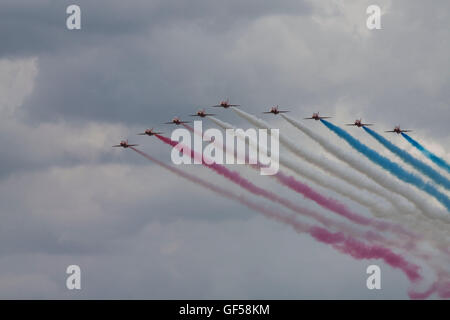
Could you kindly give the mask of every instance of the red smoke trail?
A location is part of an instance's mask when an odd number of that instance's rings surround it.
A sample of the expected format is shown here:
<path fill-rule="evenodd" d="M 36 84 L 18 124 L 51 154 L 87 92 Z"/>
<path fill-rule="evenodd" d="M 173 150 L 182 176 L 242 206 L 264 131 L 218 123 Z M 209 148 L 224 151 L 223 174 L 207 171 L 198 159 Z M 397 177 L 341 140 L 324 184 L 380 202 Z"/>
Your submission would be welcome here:
<path fill-rule="evenodd" d="M 350 220 L 359 224 L 367 225 L 371 223 L 371 220 L 365 217 L 359 215 L 350 211 L 345 205 L 338 202 L 337 200 L 323 196 L 305 184 L 297 180 L 291 176 L 287 176 L 280 172 L 278 172 L 275 176 L 282 184 L 312 200 L 322 206 L 345 217 Z"/>
<path fill-rule="evenodd" d="M 419 273 L 420 267 L 408 262 L 401 256 L 394 253 L 389 249 L 379 246 L 368 246 L 363 243 L 358 241 L 353 238 L 347 236 L 340 232 L 332 233 L 320 227 L 312 227 L 309 232 L 313 237 L 326 243 L 333 244 L 335 248 L 344 253 L 346 253 L 357 259 L 381 258 L 388 264 L 403 270 L 411 281 L 415 282 L 421 279 L 421 277 Z"/>
<path fill-rule="evenodd" d="M 321 206 L 330 210 L 358 224 L 368 226 L 372 226 L 381 231 L 386 231 L 387 229 L 404 234 L 416 240 L 418 236 L 399 226 L 390 223 L 381 221 L 377 221 L 363 216 L 353 212 L 337 200 L 332 198 L 326 197 L 317 192 L 307 185 L 290 176 L 286 175 L 279 171 L 275 176 L 280 183 L 312 200 Z"/>
<path fill-rule="evenodd" d="M 205 135 L 200 131 L 196 130 L 192 127 L 191 126 L 184 123 L 181 124 L 185 127 L 185 128 L 201 137 L 203 138 L 201 139 L 207 139 L 203 141 L 205 141 L 214 142 L 215 140 L 210 137 L 209 137 Z M 226 150 L 223 145 L 221 147 L 224 153 Z"/>
<path fill-rule="evenodd" d="M 411 299 L 425 299 L 435 292 L 437 292 L 438 296 L 442 298 L 449 299 L 450 297 L 450 285 L 449 276 L 448 272 L 443 272 L 445 271 L 439 270 L 437 280 L 431 285 L 429 289 L 423 292 L 418 292 L 411 290 L 408 291 L 408 294 Z"/>
<path fill-rule="evenodd" d="M 437 284 L 438 288 L 437 289 L 438 295 L 443 298 L 450 298 L 450 285 L 449 274 L 447 270 L 443 271 L 442 269 L 438 272 L 438 277 Z M 442 267 L 446 268 L 446 266 L 440 266 Z"/>
<path fill-rule="evenodd" d="M 450 283 L 448 279 L 445 279 L 446 283 L 438 286 L 438 293 L 440 297 L 448 299 L 450 298 Z"/>
<path fill-rule="evenodd" d="M 201 137 L 201 133 L 198 133 L 193 130 L 195 129 L 191 127 L 191 126 L 184 123 L 181 124 L 187 129 L 192 132 L 196 132 L 195 133 L 200 135 Z"/>
<path fill-rule="evenodd" d="M 412 299 L 425 299 L 427 298 L 436 291 L 438 290 L 438 283 L 436 282 L 434 282 L 427 291 L 423 292 L 417 292 L 410 290 L 408 292 L 409 297 Z"/>
<path fill-rule="evenodd" d="M 361 259 L 380 258 L 393 267 L 401 269 L 413 283 L 421 279 L 419 272 L 418 274 L 419 267 L 408 262 L 401 256 L 384 247 L 378 246 L 369 246 L 351 237 L 347 236 L 340 232 L 336 233 L 329 232 L 325 229 L 317 227 L 310 227 L 308 231 L 311 235 L 322 242 L 334 244 L 333 245 L 342 252 L 349 254 L 357 259 Z M 327 226 L 334 224 L 330 219 L 323 217 L 311 210 L 299 207 L 293 204 L 289 201 L 263 189 L 256 186 L 239 175 L 239 173 L 231 171 L 225 167 L 216 163 L 208 164 L 203 160 L 202 164 L 229 179 L 254 194 L 263 196 L 275 202 L 277 202 L 294 211 L 314 218 L 320 222 Z M 160 135 L 156 135 L 157 138 L 181 151 L 189 153 L 192 158 L 196 156 L 195 152 L 175 141 Z"/>

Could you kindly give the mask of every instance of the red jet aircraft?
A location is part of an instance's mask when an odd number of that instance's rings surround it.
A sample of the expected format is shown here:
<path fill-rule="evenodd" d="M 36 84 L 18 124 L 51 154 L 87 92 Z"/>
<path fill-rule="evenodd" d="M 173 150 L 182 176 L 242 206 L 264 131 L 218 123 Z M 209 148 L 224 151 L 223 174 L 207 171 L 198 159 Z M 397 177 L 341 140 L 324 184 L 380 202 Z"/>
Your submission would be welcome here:
<path fill-rule="evenodd" d="M 384 132 L 390 132 L 399 134 L 403 132 L 410 132 L 413 130 L 402 130 L 400 127 L 400 125 L 396 126 L 395 126 L 394 130 L 386 131 Z"/>
<path fill-rule="evenodd" d="M 214 107 L 222 107 L 226 109 L 226 108 L 239 106 L 241 105 L 235 104 L 230 104 L 228 99 L 227 99 L 223 101 L 222 101 L 217 105 L 211 106 Z"/>
<path fill-rule="evenodd" d="M 172 121 L 164 123 L 165 124 L 172 124 L 179 125 L 185 123 L 189 123 L 189 121 L 182 121 L 177 117 L 176 117 L 172 119 Z"/>
<path fill-rule="evenodd" d="M 362 127 L 367 126 L 371 126 L 374 124 L 370 124 L 362 123 L 362 119 L 357 120 L 359 119 L 357 119 L 353 124 L 345 124 L 348 126 L 353 126 Z"/>
<path fill-rule="evenodd" d="M 203 117 L 209 116 L 213 116 L 216 114 L 209 114 L 204 111 L 206 110 L 198 110 L 196 114 L 191 114 L 190 116 L 200 117 L 204 118 Z"/>
<path fill-rule="evenodd" d="M 262 113 L 267 114 L 273 113 L 275 115 L 281 113 L 286 113 L 290 111 L 284 111 L 277 109 L 280 107 L 278 105 L 271 107 L 271 109 L 269 111 L 265 112 Z"/>
<path fill-rule="evenodd" d="M 319 112 L 315 113 L 313 113 L 312 117 L 306 118 L 303 119 L 312 119 L 317 121 L 321 119 L 325 119 L 330 118 L 332 117 L 325 117 L 319 116 Z"/>
<path fill-rule="evenodd" d="M 154 133 L 153 128 L 151 129 L 146 129 L 143 133 L 139 133 L 136 135 L 145 135 L 152 136 L 158 134 L 162 134 L 162 132 L 155 132 Z"/>
<path fill-rule="evenodd" d="M 113 147 L 121 147 L 126 148 L 131 147 L 138 146 L 138 144 L 128 144 L 128 140 L 122 140 L 120 143 L 120 144 L 112 146 Z"/>

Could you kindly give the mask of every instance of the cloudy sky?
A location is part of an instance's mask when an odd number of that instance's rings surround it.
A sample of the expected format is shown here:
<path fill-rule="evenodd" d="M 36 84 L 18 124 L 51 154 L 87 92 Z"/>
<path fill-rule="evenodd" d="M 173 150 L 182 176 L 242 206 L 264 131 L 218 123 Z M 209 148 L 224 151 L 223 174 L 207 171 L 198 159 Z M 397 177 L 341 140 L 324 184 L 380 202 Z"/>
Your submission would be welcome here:
<path fill-rule="evenodd" d="M 262 0 L 120 1 L 0 0 L 0 139 L 2 146 L 0 158 L 0 298 L 368 298 L 407 298 L 408 282 L 404 275 L 379 261 L 356 261 L 241 206 L 177 178 L 128 150 L 113 149 L 109 146 L 127 137 L 160 160 L 170 163 L 170 151 L 154 138 L 134 136 L 141 130 L 152 126 L 168 133 L 172 128 L 160 124 L 176 116 L 182 117 L 227 97 L 255 114 L 276 103 L 291 110 L 294 117 L 308 116 L 315 111 L 334 116 L 335 123 L 340 124 L 362 117 L 382 130 L 387 130 L 398 124 L 415 130 L 415 136 L 437 154 L 450 158 L 450 111 L 450 3 L 445 0 L 424 1 L 296 0 Z M 374 262 L 382 267 L 382 290 L 369 291 L 366 287 L 366 267 Z M 65 268 L 71 264 L 80 265 L 82 272 L 82 290 L 67 291 Z M 366 26 L 366 7 L 377 3 L 382 9 L 381 30 L 368 30 Z M 81 7 L 81 30 L 66 29 L 66 7 L 74 2 Z M 319 152 L 313 143 L 278 119 L 270 117 L 270 123 L 296 138 L 308 150 Z M 196 166 L 182 168 L 228 188 L 229 183 Z M 220 110 L 219 118 L 245 128 L 247 124 L 231 112 Z M 287 190 L 252 173 L 243 172 L 250 178 L 279 192 Z M 352 129 L 353 134 L 384 153 L 362 130 Z M 319 134 L 330 135 L 326 128 L 317 123 L 309 123 Z M 415 153 L 400 137 L 391 137 L 395 143 Z M 285 195 L 319 211 L 313 204 L 291 194 Z M 345 149 L 345 144 L 330 136 Z"/>

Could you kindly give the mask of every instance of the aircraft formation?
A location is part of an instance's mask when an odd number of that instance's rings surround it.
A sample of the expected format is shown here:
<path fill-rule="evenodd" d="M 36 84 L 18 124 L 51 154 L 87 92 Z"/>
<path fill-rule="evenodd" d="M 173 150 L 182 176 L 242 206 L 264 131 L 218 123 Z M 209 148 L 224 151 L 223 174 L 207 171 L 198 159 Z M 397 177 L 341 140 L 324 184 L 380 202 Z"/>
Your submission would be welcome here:
<path fill-rule="evenodd" d="M 218 104 L 210 106 L 211 107 L 229 109 L 227 108 L 242 106 L 238 104 L 231 104 L 228 98 L 219 102 Z M 271 108 L 267 111 L 261 113 L 265 114 L 272 114 L 276 115 L 291 112 L 288 110 L 280 110 L 278 105 L 270 107 Z M 200 109 L 194 114 L 188 115 L 192 117 L 197 117 L 204 118 L 208 116 L 215 116 L 216 114 L 206 112 L 205 109 Z M 373 126 L 374 124 L 367 123 L 363 123 L 361 118 L 355 120 L 354 123 L 346 124 L 346 126 L 354 126 L 358 127 Z M 309 120 L 313 120 L 320 121 L 318 120 L 333 118 L 328 116 L 320 116 L 318 112 L 314 112 L 311 117 L 307 117 L 302 119 Z M 177 125 L 186 124 L 192 122 L 182 120 L 178 117 L 174 117 L 171 121 L 162 124 L 172 124 Z M 400 125 L 397 125 L 393 130 L 385 131 L 386 132 L 401 134 L 402 133 L 410 132 L 413 130 L 404 130 L 400 128 Z M 138 133 L 138 135 L 145 135 L 152 136 L 156 134 L 162 134 L 162 132 L 154 132 L 152 127 L 152 129 L 147 129 L 142 133 Z M 120 142 L 121 143 L 112 147 L 121 147 L 126 148 L 133 145 L 128 145 L 128 139 Z"/>
<path fill-rule="evenodd" d="M 224 165 L 219 159 L 226 153 L 234 158 L 245 155 L 245 150 L 228 149 L 225 144 L 226 140 L 210 137 L 209 151 L 192 149 L 189 143 L 175 141 L 152 128 L 137 134 L 154 137 L 175 150 L 171 155 L 186 156 L 188 160 L 206 167 L 219 176 L 217 180 L 190 173 L 187 169 L 165 163 L 144 152 L 125 140 L 114 146 L 134 151 L 160 167 L 211 192 L 240 204 L 268 218 L 290 226 L 297 232 L 308 234 L 314 239 L 356 259 L 377 259 L 396 269 L 401 270 L 410 281 L 412 286 L 408 293 L 411 298 L 422 299 L 436 293 L 441 298 L 450 298 L 450 184 L 450 164 L 444 157 L 438 156 L 407 134 L 412 131 L 398 126 L 384 132 L 400 135 L 428 159 L 429 163 L 422 160 L 418 155 L 397 146 L 371 128 L 375 124 L 364 122 L 361 118 L 344 125 L 361 128 L 395 156 L 391 157 L 379 152 L 330 121 L 331 116 L 323 116 L 316 112 L 303 120 L 317 120 L 357 152 L 352 153 L 345 150 L 335 141 L 323 136 L 287 114 L 290 110 L 274 105 L 261 113 L 277 115 L 302 132 L 303 136 L 320 145 L 322 154 L 317 156 L 314 150 L 304 150 L 302 143 L 289 137 L 290 133 L 275 131 L 267 122 L 243 110 L 226 99 L 210 107 L 229 109 L 261 131 L 270 130 L 270 148 L 252 139 L 246 139 L 247 134 L 230 124 L 216 118 L 214 114 L 202 109 L 188 116 L 208 119 L 224 130 L 234 130 L 235 134 L 245 142 L 249 150 L 254 149 L 259 156 L 254 164 L 247 163 L 248 170 L 266 170 L 272 167 L 272 156 L 275 156 L 276 170 L 265 175 L 274 179 L 285 188 L 282 192 L 254 183 L 252 179 Z M 189 125 L 190 121 L 176 117 L 164 124 L 182 126 L 205 141 L 206 136 L 199 127 Z M 418 290 L 414 285 L 423 280 L 422 267 L 425 263 L 434 274 L 427 290 Z M 337 218 L 304 206 L 306 201 L 312 201 L 323 210 L 338 215 Z M 223 178 L 232 182 L 240 192 L 219 184 Z M 287 190 L 302 195 L 293 201 L 284 196 Z M 269 206 L 252 199 L 251 195 L 262 198 Z M 307 217 L 306 221 L 299 218 L 293 218 L 292 214 Z M 279 143 L 287 152 L 279 153 Z M 335 160 L 328 159 L 325 154 L 331 154 Z M 264 164 L 258 160 L 263 154 Z M 397 161 L 402 160 L 408 167 Z"/>

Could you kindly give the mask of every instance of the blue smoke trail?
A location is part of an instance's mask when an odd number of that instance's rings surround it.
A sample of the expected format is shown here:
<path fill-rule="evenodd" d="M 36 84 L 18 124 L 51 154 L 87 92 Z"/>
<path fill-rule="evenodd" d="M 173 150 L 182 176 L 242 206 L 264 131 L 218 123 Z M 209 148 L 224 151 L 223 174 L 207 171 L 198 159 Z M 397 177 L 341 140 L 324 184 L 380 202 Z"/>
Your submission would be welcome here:
<path fill-rule="evenodd" d="M 434 163 L 440 167 L 447 170 L 450 174 L 450 165 L 446 161 L 439 157 L 429 151 L 418 142 L 405 133 L 402 132 L 401 135 L 409 142 L 420 151 Z"/>
<path fill-rule="evenodd" d="M 410 164 L 419 171 L 430 178 L 436 183 L 443 186 L 447 189 L 450 189 L 450 181 L 435 170 L 431 167 L 423 162 L 415 158 L 405 151 L 399 148 L 380 135 L 374 131 L 366 127 L 362 128 L 367 132 L 385 147 L 393 153 L 400 157 L 404 161 Z"/>
<path fill-rule="evenodd" d="M 404 169 L 396 163 L 391 161 L 360 142 L 344 130 L 325 120 L 321 119 L 320 121 L 328 128 L 344 140 L 355 149 L 365 156 L 370 160 L 403 181 L 409 183 L 426 192 L 435 198 L 440 202 L 450 211 L 450 199 L 445 195 L 436 189 L 432 184 L 424 182 L 422 179 Z"/>

